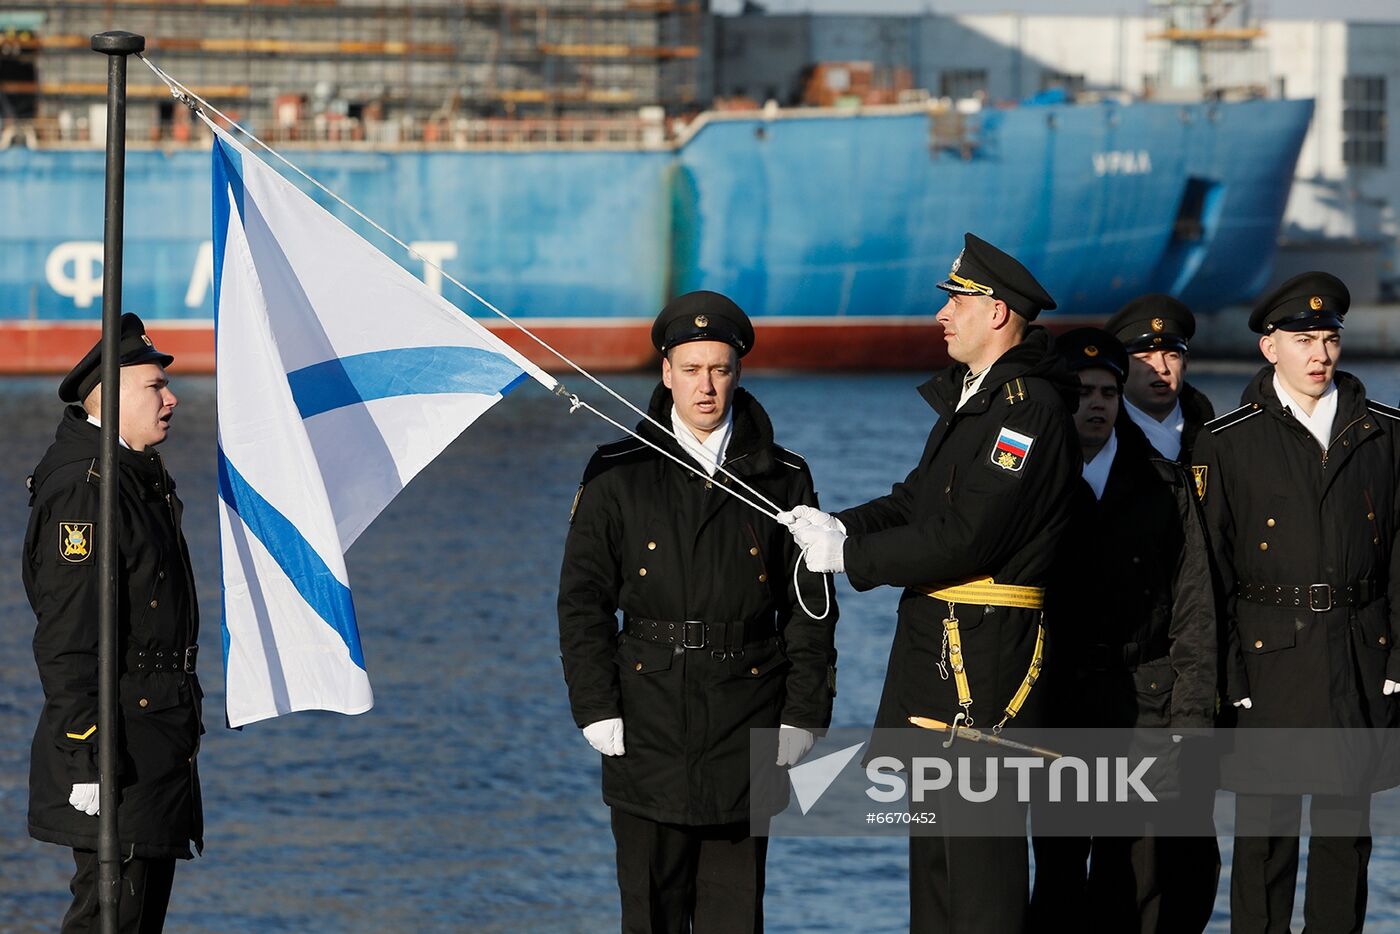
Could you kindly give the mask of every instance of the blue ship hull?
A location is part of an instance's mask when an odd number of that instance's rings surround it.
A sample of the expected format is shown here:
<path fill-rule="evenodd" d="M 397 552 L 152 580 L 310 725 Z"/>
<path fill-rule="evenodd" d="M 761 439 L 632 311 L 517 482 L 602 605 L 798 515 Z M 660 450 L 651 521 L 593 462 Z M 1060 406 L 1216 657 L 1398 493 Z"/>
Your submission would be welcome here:
<path fill-rule="evenodd" d="M 933 145 L 931 116 L 919 108 L 890 108 L 860 113 L 788 111 L 771 120 L 758 113 L 706 116 L 682 144 L 667 149 L 607 151 L 288 151 L 287 156 L 404 240 L 448 243 L 441 266 L 509 314 L 554 332 L 591 361 L 632 365 L 646 356 L 644 322 L 673 294 L 701 287 L 725 292 L 785 338 L 767 341 L 778 365 L 897 363 L 886 355 L 854 361 L 851 341 L 834 358 L 820 353 L 833 334 L 880 331 L 902 343 L 914 322 L 927 322 L 939 302 L 933 291 L 970 229 L 1020 257 L 1058 299 L 1062 317 L 1103 316 L 1142 291 L 1169 291 L 1204 313 L 1251 298 L 1269 275 L 1277 232 L 1313 104 L 1309 100 L 1236 103 L 1026 106 L 971 116 L 959 146 Z M 0 153 L 0 327 L 94 324 L 99 316 L 103 178 L 102 152 L 10 149 Z M 209 264 L 209 156 L 201 150 L 128 152 L 124 307 L 156 321 L 206 323 L 213 317 Z M 314 189 L 311 195 L 417 274 L 421 266 Z M 484 311 L 448 283 L 443 293 L 474 315 Z M 51 363 L 0 361 L 0 369 L 44 368 Z"/>

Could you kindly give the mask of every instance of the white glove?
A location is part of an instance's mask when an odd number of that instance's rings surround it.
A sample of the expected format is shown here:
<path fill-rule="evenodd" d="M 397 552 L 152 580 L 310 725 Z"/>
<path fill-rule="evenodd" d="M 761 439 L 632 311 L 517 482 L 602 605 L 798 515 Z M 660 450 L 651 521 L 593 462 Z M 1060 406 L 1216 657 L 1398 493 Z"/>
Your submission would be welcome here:
<path fill-rule="evenodd" d="M 584 737 L 595 750 L 606 756 L 620 756 L 624 754 L 624 731 L 622 718 L 612 718 L 589 724 L 582 729 Z"/>
<path fill-rule="evenodd" d="M 1383 694 L 1388 695 L 1394 694 L 1400 691 L 1400 683 L 1386 678 L 1383 688 Z"/>
<path fill-rule="evenodd" d="M 832 531 L 846 532 L 845 525 L 833 516 L 815 508 L 804 505 L 798 505 L 790 512 L 779 513 L 778 518 L 780 522 L 795 531 L 799 528 L 810 527 Z"/>
<path fill-rule="evenodd" d="M 1252 709 L 1252 700 L 1248 696 L 1238 701 L 1233 702 L 1233 706 L 1239 708 L 1248 709 Z"/>
<path fill-rule="evenodd" d="M 803 527 L 792 531 L 793 536 L 799 547 L 804 553 L 806 566 L 809 570 L 819 573 L 844 573 L 844 546 L 847 535 L 842 531 L 810 527 Z"/>
<path fill-rule="evenodd" d="M 804 729 L 783 724 L 780 730 L 778 738 L 778 750 L 776 764 L 780 766 L 792 766 L 797 764 L 813 747 L 815 739 L 812 733 Z"/>
<path fill-rule="evenodd" d="M 75 783 L 72 787 L 69 802 L 75 809 L 90 816 L 99 815 L 99 783 Z"/>

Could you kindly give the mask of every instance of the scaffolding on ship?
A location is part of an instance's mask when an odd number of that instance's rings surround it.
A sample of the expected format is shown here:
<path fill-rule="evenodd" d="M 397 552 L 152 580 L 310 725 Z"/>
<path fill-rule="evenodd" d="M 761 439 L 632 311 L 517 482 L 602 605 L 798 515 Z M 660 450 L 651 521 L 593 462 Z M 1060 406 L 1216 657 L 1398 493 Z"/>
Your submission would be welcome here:
<path fill-rule="evenodd" d="M 91 34 L 116 27 L 146 35 L 148 53 L 200 94 L 268 139 L 286 143 L 353 145 L 508 145 L 640 142 L 658 133 L 663 119 L 699 108 L 706 0 L 239 0 L 50 0 L 32 5 L 8 4 L 0 18 L 0 144 L 83 145 L 102 138 L 105 85 L 88 44 Z M 158 81 L 134 69 L 128 117 L 131 139 L 176 144 L 193 141 L 199 130 Z"/>

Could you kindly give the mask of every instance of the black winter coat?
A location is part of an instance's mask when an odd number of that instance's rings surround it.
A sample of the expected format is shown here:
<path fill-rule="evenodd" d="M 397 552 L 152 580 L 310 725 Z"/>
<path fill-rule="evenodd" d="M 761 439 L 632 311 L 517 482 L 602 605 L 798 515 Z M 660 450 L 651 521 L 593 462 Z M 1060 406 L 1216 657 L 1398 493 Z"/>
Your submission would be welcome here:
<path fill-rule="evenodd" d="M 1074 519 L 1059 552 L 1048 600 L 1049 647 L 1045 688 L 1053 699 L 1052 726 L 1074 727 L 1207 728 L 1214 722 L 1217 678 L 1216 614 L 1204 524 L 1191 478 L 1178 463 L 1160 458 L 1133 421 L 1122 414 L 1115 427 L 1119 444 L 1100 500 L 1082 479 L 1075 489 Z"/>
<path fill-rule="evenodd" d="M 1400 632 L 1396 537 L 1400 524 L 1400 411 L 1366 399 L 1362 383 L 1348 373 L 1335 374 L 1339 396 L 1331 443 L 1326 450 L 1281 404 L 1272 384 L 1274 368 L 1265 366 L 1245 389 L 1242 406 L 1209 424 L 1195 453 L 1195 466 L 1220 582 L 1226 643 L 1225 696 L 1230 702 L 1249 696 L 1253 707 L 1232 709 L 1240 727 L 1387 727 L 1396 725 L 1396 700 L 1382 694 L 1385 679 L 1400 680 L 1400 657 L 1392 651 Z M 1249 586 L 1290 588 L 1269 605 L 1242 598 Z M 1340 785 L 1300 783 L 1294 790 L 1341 793 L 1351 790 L 1343 773 Z M 1343 605 L 1343 587 L 1361 588 L 1352 606 Z M 1277 785 L 1257 790 L 1288 791 Z"/>
<path fill-rule="evenodd" d="M 1184 420 L 1180 450 L 1176 461 L 1184 466 L 1192 464 L 1192 453 L 1204 425 L 1216 417 L 1213 406 L 1207 396 L 1189 383 L 1184 383 L 1178 401 L 1181 406 Z"/>
<path fill-rule="evenodd" d="M 190 858 L 190 841 L 201 849 L 203 829 L 196 760 L 201 732 L 201 691 L 196 674 L 185 671 L 185 649 L 197 644 L 197 604 L 188 553 L 180 527 L 182 506 L 158 453 L 119 450 L 120 498 L 118 641 L 118 735 L 119 837 L 122 854 L 154 858 Z M 31 478 L 31 515 L 24 547 L 22 580 L 38 622 L 32 646 L 46 697 L 31 751 L 29 831 L 37 840 L 96 850 L 99 818 L 80 813 L 68 803 L 72 784 L 97 782 L 97 665 L 99 581 L 96 558 L 99 488 L 99 432 L 79 406 L 68 407 L 53 442 Z"/>
<path fill-rule="evenodd" d="M 1071 486 L 1078 481 L 1082 463 L 1071 415 L 1078 403 L 1078 380 L 1052 353 L 1048 331 L 1033 326 L 1022 343 L 1005 353 L 989 370 L 979 390 L 957 411 L 966 366 L 960 364 L 938 372 L 918 390 L 939 416 L 917 466 L 888 495 L 837 514 L 848 532 L 843 561 L 851 584 L 860 591 L 883 585 L 905 587 L 876 727 L 907 727 L 909 715 L 927 716 L 950 722 L 960 710 L 954 679 L 942 680 L 938 671 L 947 605 L 918 590 L 989 577 L 1002 584 L 1046 586 L 1057 544 L 1069 521 Z M 959 608 L 964 656 L 977 725 L 993 726 L 1024 679 L 1032 658 L 1041 613 L 1035 610 L 977 606 Z M 1034 689 L 1015 723 L 1020 726 L 1039 725 L 1042 700 Z M 1030 441 L 1024 457 L 1008 456 L 998 442 L 1023 445 Z"/>
<path fill-rule="evenodd" d="M 815 731 L 829 726 L 835 678 L 834 600 L 826 617 L 816 621 L 799 608 L 792 583 L 797 549 L 788 530 L 714 486 L 733 483 L 721 473 L 706 481 L 633 438 L 601 446 L 585 470 L 566 543 L 558 603 L 561 650 L 573 716 L 579 727 L 616 716 L 623 718 L 625 756 L 603 758 L 603 798 L 611 806 L 652 820 L 692 825 L 738 822 L 750 819 L 750 729 L 777 729 L 782 723 Z M 724 467 L 785 509 L 818 503 L 804 459 L 776 445 L 768 416 L 752 396 L 739 388 L 733 402 L 734 424 Z M 619 634 L 618 611 L 626 618 L 661 622 L 745 623 L 749 632 L 778 632 L 727 653 L 721 645 L 692 650 Z M 799 577 L 806 606 L 819 615 L 826 608 L 831 581 L 802 569 Z M 764 783 L 762 807 L 776 812 L 786 805 L 786 780 L 777 773 Z M 662 425 L 670 424 L 671 392 L 658 385 L 649 412 Z M 643 421 L 637 432 L 686 460 L 670 435 Z"/>

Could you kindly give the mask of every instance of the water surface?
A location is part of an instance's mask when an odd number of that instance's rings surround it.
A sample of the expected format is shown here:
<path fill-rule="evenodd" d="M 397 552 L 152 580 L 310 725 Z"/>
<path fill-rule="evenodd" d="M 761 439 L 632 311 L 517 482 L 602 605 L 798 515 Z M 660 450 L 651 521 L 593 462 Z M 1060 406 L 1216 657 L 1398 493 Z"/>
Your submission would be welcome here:
<path fill-rule="evenodd" d="M 490 412 L 419 476 L 352 548 L 348 562 L 377 707 L 359 718 L 306 712 L 230 732 L 222 726 L 223 677 L 217 649 L 201 658 L 209 730 L 201 755 L 208 836 L 204 858 L 179 865 L 168 930 L 201 932 L 592 931 L 616 929 L 618 917 L 611 834 L 599 794 L 598 759 L 572 724 L 559 664 L 554 600 L 570 502 L 592 448 L 617 436 L 614 429 L 528 384 Z M 0 419 L 7 439 L 0 451 L 0 877 L 0 931 L 53 931 L 68 902 L 69 851 L 30 840 L 25 831 L 28 749 L 41 698 L 29 643 L 34 625 L 20 582 L 18 558 L 28 510 L 23 480 L 48 444 L 60 414 L 55 379 L 0 379 Z M 772 415 L 779 442 L 807 455 L 824 505 L 839 509 L 885 493 L 917 460 L 933 416 L 913 389 L 922 376 L 903 373 L 853 376 L 763 375 L 744 379 Z M 906 847 L 902 839 L 781 839 L 771 843 L 766 908 L 768 930 L 780 932 L 907 930 Z M 180 379 L 173 369 L 181 404 L 165 455 L 187 505 L 186 527 L 201 595 L 204 646 L 218 646 L 219 592 L 216 546 L 213 383 L 209 378 Z M 873 719 L 892 634 L 896 591 L 854 594 L 840 581 L 838 726 L 867 726 Z M 1400 848 L 1394 838 L 1377 838 L 1372 864 L 1368 930 L 1400 930 Z M 1191 377 L 1224 412 L 1232 407 L 1255 364 L 1202 365 Z M 1388 364 L 1354 367 L 1380 402 L 1400 402 L 1400 371 Z M 640 403 L 649 398 L 653 377 L 629 376 L 610 380 L 625 396 Z M 1227 930 L 1228 862 L 1212 929 Z"/>

